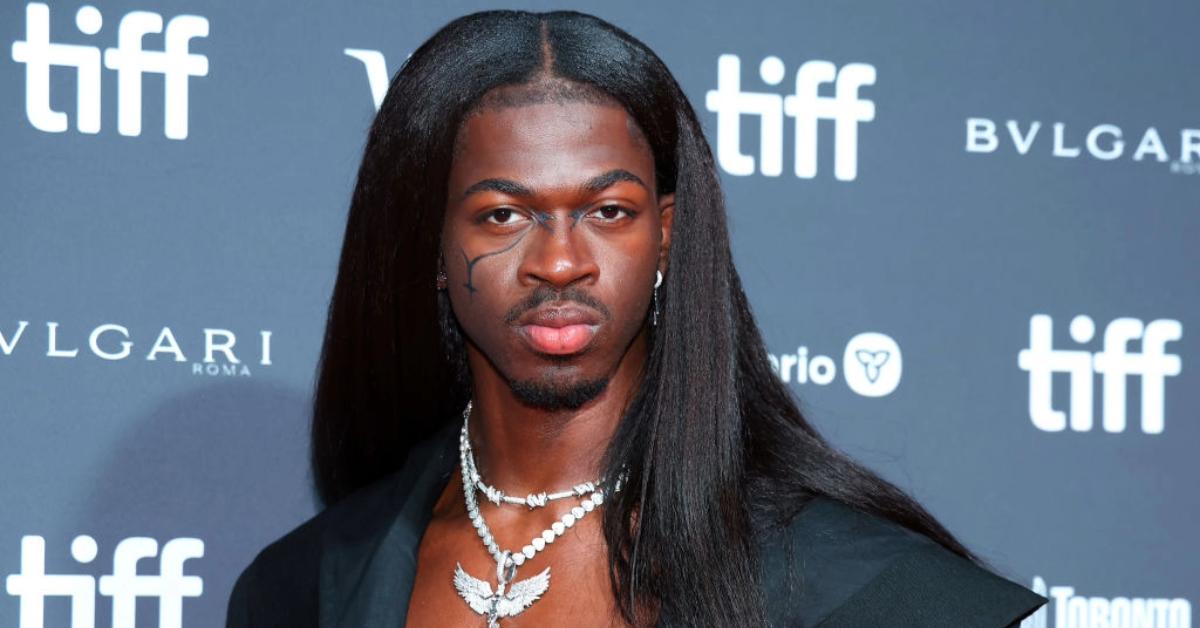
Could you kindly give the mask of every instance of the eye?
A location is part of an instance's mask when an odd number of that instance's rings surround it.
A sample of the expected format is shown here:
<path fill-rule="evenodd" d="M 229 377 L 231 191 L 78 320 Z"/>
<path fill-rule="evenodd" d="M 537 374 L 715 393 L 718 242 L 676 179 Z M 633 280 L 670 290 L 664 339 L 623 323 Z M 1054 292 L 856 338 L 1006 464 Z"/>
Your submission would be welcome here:
<path fill-rule="evenodd" d="M 624 219 L 634 217 L 635 213 L 619 205 L 605 205 L 592 211 L 591 215 L 597 217 L 601 222 L 610 223 L 618 222 Z"/>
<path fill-rule="evenodd" d="M 520 221 L 522 218 L 516 211 L 511 208 L 498 208 L 485 214 L 485 221 L 491 224 L 502 225 L 513 225 Z"/>

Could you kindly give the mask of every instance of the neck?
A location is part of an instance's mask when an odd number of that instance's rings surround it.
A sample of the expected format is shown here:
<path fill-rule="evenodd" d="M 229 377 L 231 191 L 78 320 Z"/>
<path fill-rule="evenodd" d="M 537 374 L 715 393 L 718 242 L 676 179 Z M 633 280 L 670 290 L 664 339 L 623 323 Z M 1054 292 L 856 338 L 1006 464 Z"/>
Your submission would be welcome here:
<path fill-rule="evenodd" d="M 512 496 L 523 496 L 529 493 L 561 491 L 583 482 L 595 481 L 600 476 L 602 459 L 628 404 L 640 383 L 646 356 L 645 334 L 641 333 L 634 341 L 617 366 L 603 392 L 577 409 L 550 410 L 527 406 L 517 399 L 506 381 L 474 347 L 468 347 L 474 389 L 470 436 L 476 462 L 484 481 Z M 606 478 L 606 485 L 614 480 Z"/>

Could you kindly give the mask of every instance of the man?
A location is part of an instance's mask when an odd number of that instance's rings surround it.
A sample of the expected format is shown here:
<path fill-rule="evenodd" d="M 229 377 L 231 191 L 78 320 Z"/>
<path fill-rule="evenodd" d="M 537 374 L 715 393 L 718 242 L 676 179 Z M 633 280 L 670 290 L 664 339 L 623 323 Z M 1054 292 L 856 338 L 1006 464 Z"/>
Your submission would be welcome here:
<path fill-rule="evenodd" d="M 985 570 L 943 527 L 900 490 L 835 451 L 808 425 L 771 369 L 733 265 L 718 178 L 694 112 L 664 64 L 643 44 L 600 19 L 572 12 L 498 12 L 477 13 L 451 22 L 418 49 L 395 77 L 371 131 L 352 203 L 322 356 L 313 424 L 314 473 L 329 509 L 263 551 L 239 580 L 230 603 L 229 626 L 587 626 L 638 625 L 1008 626 L 1046 600 Z"/>

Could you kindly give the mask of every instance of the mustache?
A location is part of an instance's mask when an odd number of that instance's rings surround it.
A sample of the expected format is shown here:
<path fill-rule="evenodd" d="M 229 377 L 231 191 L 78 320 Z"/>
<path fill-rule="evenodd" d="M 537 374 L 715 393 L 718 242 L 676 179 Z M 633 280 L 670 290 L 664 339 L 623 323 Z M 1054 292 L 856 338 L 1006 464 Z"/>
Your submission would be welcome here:
<path fill-rule="evenodd" d="M 611 319 L 611 314 L 608 308 L 600 301 L 591 295 L 577 288 L 571 287 L 561 290 L 557 290 L 543 284 L 537 288 L 529 295 L 513 306 L 506 314 L 504 319 L 507 324 L 513 324 L 525 313 L 549 302 L 574 302 L 591 308 L 600 313 L 604 320 Z"/>

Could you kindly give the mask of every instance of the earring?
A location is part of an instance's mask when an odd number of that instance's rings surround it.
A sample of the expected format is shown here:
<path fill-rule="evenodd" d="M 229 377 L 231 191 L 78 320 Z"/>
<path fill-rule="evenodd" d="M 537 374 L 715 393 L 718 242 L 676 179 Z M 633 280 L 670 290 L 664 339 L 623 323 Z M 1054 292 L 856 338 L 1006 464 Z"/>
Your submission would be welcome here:
<path fill-rule="evenodd" d="M 442 291 L 446 290 L 448 278 L 444 270 L 439 270 L 436 277 L 436 282 L 435 282 L 437 290 Z"/>
<path fill-rule="evenodd" d="M 653 308 L 652 313 L 652 326 L 657 326 L 658 314 L 658 308 L 657 295 L 659 286 L 662 284 L 663 279 L 663 275 L 661 271 L 656 271 L 656 279 L 653 290 L 652 297 Z"/>

